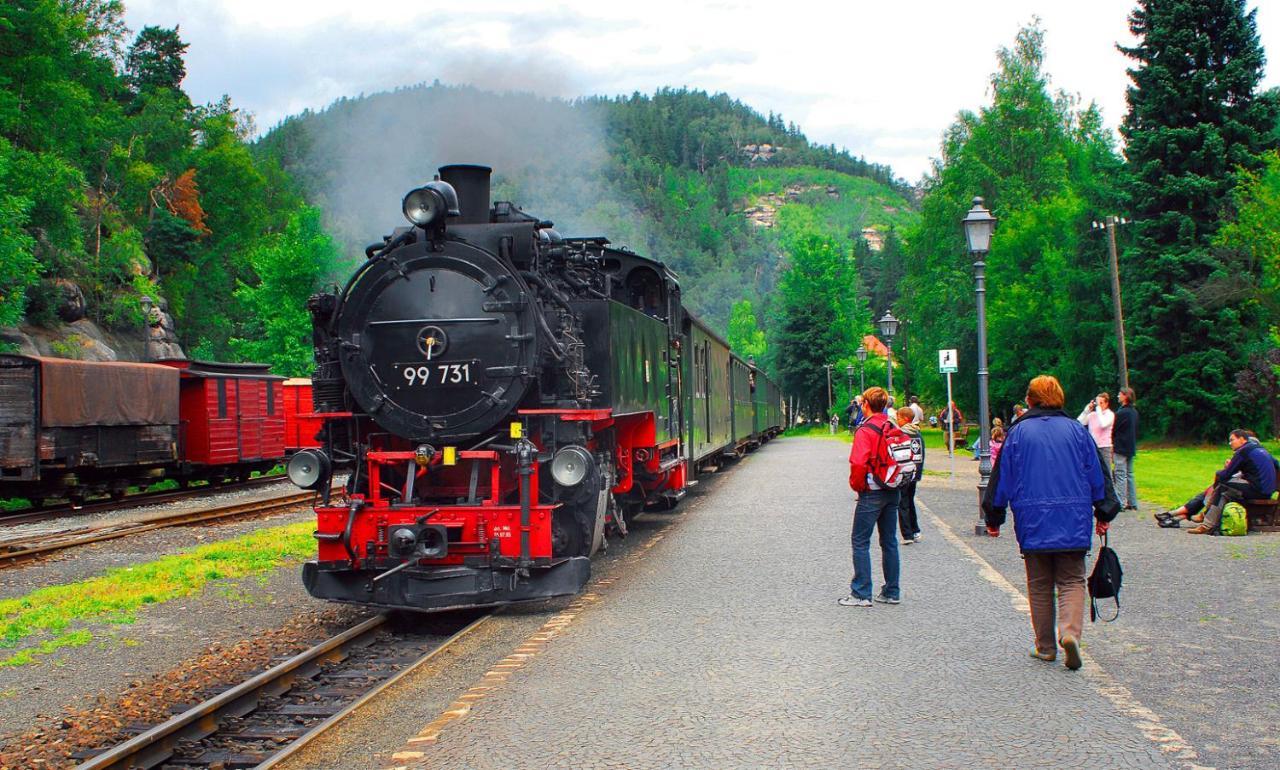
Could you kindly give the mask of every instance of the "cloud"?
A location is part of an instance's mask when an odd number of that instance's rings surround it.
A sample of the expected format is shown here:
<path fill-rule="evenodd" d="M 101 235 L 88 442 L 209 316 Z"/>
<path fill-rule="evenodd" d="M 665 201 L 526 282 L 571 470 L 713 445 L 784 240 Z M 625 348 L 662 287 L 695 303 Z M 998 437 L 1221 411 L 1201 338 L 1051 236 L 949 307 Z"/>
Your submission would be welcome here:
<path fill-rule="evenodd" d="M 1046 31 L 1047 68 L 1057 86 L 1099 103 L 1109 126 L 1123 118 L 1127 60 L 1114 46 L 1128 40 L 1127 17 L 1132 4 L 1106 0 L 989 0 L 974 14 L 974 6 L 936 0 L 907 3 L 793 1 L 784 5 L 742 0 L 650 0 L 643 4 L 615 4 L 573 0 L 536 8 L 520 0 L 423 0 L 410 4 L 388 0 L 128 0 L 127 18 L 131 26 L 180 24 L 189 44 L 187 89 L 196 101 L 211 101 L 225 93 L 255 114 L 263 128 L 302 108 L 320 108 L 339 97 L 440 80 L 561 97 L 650 91 L 668 85 L 723 91 L 762 112 L 780 112 L 819 143 L 834 143 L 877 162 L 890 161 L 904 178 L 918 178 L 958 111 L 983 105 L 997 47 L 1011 45 L 1018 28 L 1038 14 Z M 1264 45 L 1280 52 L 1280 7 L 1258 7 L 1258 22 Z M 1280 85 L 1280 66 L 1273 65 L 1265 85 Z"/>

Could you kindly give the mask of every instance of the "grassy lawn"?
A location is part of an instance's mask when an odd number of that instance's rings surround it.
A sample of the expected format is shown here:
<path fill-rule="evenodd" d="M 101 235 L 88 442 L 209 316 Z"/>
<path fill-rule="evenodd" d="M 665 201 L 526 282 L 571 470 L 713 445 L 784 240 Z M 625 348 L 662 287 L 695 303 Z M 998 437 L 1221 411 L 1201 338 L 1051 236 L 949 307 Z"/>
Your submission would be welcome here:
<path fill-rule="evenodd" d="M 1135 465 L 1139 498 L 1143 503 L 1155 503 L 1166 509 L 1180 505 L 1209 485 L 1215 472 L 1221 468 L 1231 455 L 1231 449 L 1223 442 L 1220 446 L 1214 445 L 1172 447 L 1163 445 L 1140 446 Z M 835 439 L 850 442 L 851 434 L 844 428 L 833 437 L 825 425 L 802 425 L 788 430 L 782 435 L 789 436 Z M 929 451 L 926 466 L 930 465 L 940 457 L 946 459 L 942 430 L 926 428 L 921 431 Z M 1280 457 L 1280 442 L 1265 440 L 1264 445 L 1273 456 Z M 965 459 L 971 456 L 966 448 L 957 453 L 957 458 Z"/>
<path fill-rule="evenodd" d="M 783 433 L 783 437 L 795 437 L 838 439 L 847 443 L 852 443 L 852 434 L 844 427 L 838 429 L 835 435 L 831 435 L 828 427 L 824 424 L 805 424 L 788 429 Z M 921 432 L 925 440 L 926 450 L 936 450 L 945 455 L 946 450 L 942 430 L 925 427 Z M 962 452 L 956 456 L 963 456 L 967 453 Z M 925 464 L 928 465 L 928 457 Z"/>
<path fill-rule="evenodd" d="M 108 570 L 103 575 L 73 583 L 42 588 L 19 598 L 0 600 L 0 649 L 15 649 L 24 641 L 41 636 L 41 642 L 0 658 L 0 667 L 23 665 L 63 647 L 78 647 L 90 642 L 94 634 L 83 625 L 94 621 L 115 624 L 133 623 L 137 609 L 196 594 L 212 581 L 262 575 L 289 563 L 296 563 L 314 553 L 313 522 L 308 521 L 256 531 L 236 538 L 165 556 L 156 561 Z"/>
<path fill-rule="evenodd" d="M 1214 473 L 1222 468 L 1231 455 L 1231 449 L 1224 441 L 1220 446 L 1144 447 L 1140 445 L 1135 464 L 1135 470 L 1139 499 L 1144 502 L 1154 502 L 1165 508 L 1172 508 L 1180 505 L 1196 494 L 1204 490 L 1212 481 Z M 1265 440 L 1264 445 L 1273 456 L 1280 457 L 1280 442 Z"/>

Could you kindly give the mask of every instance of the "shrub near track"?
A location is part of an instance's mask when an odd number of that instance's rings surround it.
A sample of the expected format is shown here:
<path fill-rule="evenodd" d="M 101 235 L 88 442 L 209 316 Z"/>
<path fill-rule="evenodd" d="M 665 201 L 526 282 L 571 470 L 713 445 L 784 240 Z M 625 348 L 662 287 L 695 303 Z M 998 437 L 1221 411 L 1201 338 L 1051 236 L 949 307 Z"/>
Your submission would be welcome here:
<path fill-rule="evenodd" d="M 49 654 L 60 648 L 86 645 L 93 637 L 92 631 L 84 628 L 71 629 L 72 624 L 94 621 L 118 624 L 134 622 L 137 609 L 196 594 L 212 581 L 242 578 L 269 572 L 287 564 L 298 562 L 314 553 L 313 522 L 308 521 L 256 531 L 242 536 L 166 556 L 152 562 L 111 569 L 100 576 L 73 583 L 45 587 L 18 598 L 0 600 L 0 648 L 12 649 L 32 637 L 49 635 L 38 644 L 0 659 L 0 668 L 32 663 L 36 655 Z"/>

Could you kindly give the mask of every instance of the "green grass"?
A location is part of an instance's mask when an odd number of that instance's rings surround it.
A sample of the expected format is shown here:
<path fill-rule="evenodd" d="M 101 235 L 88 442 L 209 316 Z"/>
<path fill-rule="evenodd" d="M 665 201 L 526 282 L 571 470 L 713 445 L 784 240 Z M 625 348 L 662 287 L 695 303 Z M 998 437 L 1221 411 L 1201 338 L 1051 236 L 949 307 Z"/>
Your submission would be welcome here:
<path fill-rule="evenodd" d="M 826 423 L 807 423 L 789 428 L 782 435 L 786 437 L 823 438 L 841 440 L 847 443 L 852 443 L 852 435 L 844 425 L 838 429 L 835 435 L 831 435 Z M 935 450 L 945 455 L 946 450 L 942 430 L 925 427 L 920 431 L 925 440 L 926 450 Z M 927 456 L 925 465 L 929 464 Z"/>
<path fill-rule="evenodd" d="M 1143 503 L 1155 503 L 1164 508 L 1178 507 L 1213 482 L 1213 474 L 1221 468 L 1231 455 L 1231 449 L 1224 443 L 1220 446 L 1205 445 L 1195 446 L 1140 446 L 1135 465 L 1139 498 Z M 803 437 L 837 439 L 847 442 L 851 441 L 851 434 L 845 429 L 839 430 L 835 436 L 831 436 L 825 424 L 805 424 L 791 428 L 784 432 L 784 437 Z M 946 451 L 941 429 L 925 428 L 922 431 L 928 452 L 926 467 L 945 457 Z M 1280 441 L 1263 441 L 1264 445 L 1273 456 L 1280 457 Z M 963 459 L 971 456 L 967 449 L 960 449 L 956 456 Z"/>
<path fill-rule="evenodd" d="M 1224 442 L 1221 446 L 1140 447 L 1135 462 L 1135 471 L 1139 499 L 1144 502 L 1154 502 L 1165 508 L 1173 508 L 1179 506 L 1211 484 L 1215 473 L 1222 468 L 1231 455 L 1231 448 Z M 1266 441 L 1264 445 L 1272 455 L 1280 457 L 1280 442 Z"/>
<path fill-rule="evenodd" d="M 0 667 L 22 665 L 62 648 L 87 644 L 93 636 L 90 630 L 71 626 L 94 621 L 113 624 L 133 623 L 137 609 L 196 594 L 212 581 L 260 575 L 308 556 L 314 552 L 313 521 L 299 523 L 259 530 L 242 536 L 174 554 L 143 564 L 114 568 L 100 576 L 73 583 L 42 588 L 18 598 L 0 600 L 0 649 L 12 649 L 34 636 L 53 635 L 48 639 L 0 660 Z"/>

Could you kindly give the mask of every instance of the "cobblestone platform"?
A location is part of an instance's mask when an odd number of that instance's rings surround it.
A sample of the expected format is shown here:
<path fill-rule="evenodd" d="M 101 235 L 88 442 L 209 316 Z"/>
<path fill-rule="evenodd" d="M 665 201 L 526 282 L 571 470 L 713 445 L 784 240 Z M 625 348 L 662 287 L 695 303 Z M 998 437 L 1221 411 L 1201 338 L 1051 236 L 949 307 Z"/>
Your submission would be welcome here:
<path fill-rule="evenodd" d="M 925 542 L 903 548 L 903 604 L 862 609 L 837 606 L 850 578 L 849 534 L 853 497 L 847 486 L 847 444 L 825 440 L 786 439 L 767 446 L 734 467 L 713 492 L 693 499 L 685 518 L 615 580 L 555 617 L 504 666 L 488 675 L 453 709 L 394 759 L 399 766 L 490 768 L 530 767 L 631 768 L 835 767 L 872 768 L 1193 767 L 1195 753 L 1091 660 L 1081 673 L 1031 659 L 1028 622 L 1017 590 L 937 517 L 925 517 Z"/>

